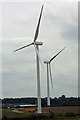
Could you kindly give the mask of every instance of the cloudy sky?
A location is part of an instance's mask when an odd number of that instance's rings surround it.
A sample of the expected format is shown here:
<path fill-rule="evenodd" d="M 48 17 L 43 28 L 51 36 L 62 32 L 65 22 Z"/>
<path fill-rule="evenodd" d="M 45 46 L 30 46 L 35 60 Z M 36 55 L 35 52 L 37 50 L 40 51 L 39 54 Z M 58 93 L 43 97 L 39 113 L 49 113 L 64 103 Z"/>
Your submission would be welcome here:
<path fill-rule="evenodd" d="M 78 96 L 78 13 L 78 4 L 75 2 L 65 2 L 57 3 L 59 2 L 54 2 L 52 3 L 44 3 L 44 7 L 40 26 L 40 32 L 37 41 L 43 41 L 43 46 L 40 47 L 40 53 L 43 70 L 40 66 L 40 71 L 41 93 L 41 97 L 46 97 L 47 95 L 47 91 L 46 70 L 46 65 L 44 65 L 43 61 L 44 57 L 47 61 L 64 47 L 66 46 L 66 49 L 58 56 L 54 60 L 51 64 L 53 83 L 53 89 L 52 91 L 51 84 L 50 82 L 50 96 L 53 97 L 58 97 L 64 94 L 68 97 L 71 96 L 75 97 Z M 15 53 L 13 51 L 18 48 L 22 46 L 26 45 L 32 42 L 33 40 L 37 24 L 42 3 L 31 3 L 27 2 L 19 3 L 20 2 L 15 3 L 11 3 L 7 2 L 9 3 L 3 3 L 2 6 L 2 97 L 32 97 L 32 96 L 36 97 L 37 95 L 37 88 L 36 67 L 36 58 L 34 46 L 31 46 Z M 1 70 L 0 73 L 1 75 Z"/>

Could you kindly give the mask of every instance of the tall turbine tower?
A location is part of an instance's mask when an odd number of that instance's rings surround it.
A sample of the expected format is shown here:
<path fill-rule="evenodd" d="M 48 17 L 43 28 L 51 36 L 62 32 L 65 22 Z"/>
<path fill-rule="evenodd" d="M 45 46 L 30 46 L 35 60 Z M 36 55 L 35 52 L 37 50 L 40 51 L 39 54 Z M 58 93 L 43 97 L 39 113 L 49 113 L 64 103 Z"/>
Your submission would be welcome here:
<path fill-rule="evenodd" d="M 42 45 L 44 43 L 42 42 L 38 42 L 36 41 L 39 33 L 39 28 L 42 14 L 43 8 L 43 4 L 42 6 L 39 18 L 36 30 L 34 38 L 34 41 L 33 42 L 29 44 L 19 48 L 14 51 L 15 52 L 24 48 L 28 47 L 32 45 L 34 45 L 34 46 L 37 52 L 38 51 L 37 53 L 36 51 L 36 55 L 37 69 L 37 90 L 38 104 L 38 113 L 41 113 L 41 99 L 40 86 L 40 76 L 39 63 L 39 53 L 38 55 L 39 49 L 39 45 Z"/>
<path fill-rule="evenodd" d="M 59 55 L 66 47 L 63 48 L 63 49 L 54 56 L 48 61 L 44 61 L 44 62 L 47 66 L 47 105 L 50 105 L 50 95 L 49 82 L 49 73 L 50 71 L 50 76 L 52 88 L 53 88 L 52 78 L 51 69 L 51 68 L 50 64 L 55 57 L 57 57 L 57 55 Z"/>

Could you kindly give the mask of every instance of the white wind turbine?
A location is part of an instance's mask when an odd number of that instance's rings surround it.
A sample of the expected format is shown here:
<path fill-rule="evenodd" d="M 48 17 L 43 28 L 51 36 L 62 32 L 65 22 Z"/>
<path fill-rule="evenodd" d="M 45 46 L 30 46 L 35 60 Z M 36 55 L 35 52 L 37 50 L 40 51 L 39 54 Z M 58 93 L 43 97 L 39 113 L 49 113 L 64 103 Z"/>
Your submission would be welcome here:
<path fill-rule="evenodd" d="M 36 54 L 37 68 L 37 90 L 38 104 L 38 113 L 39 113 L 43 112 L 41 110 L 41 99 L 40 86 L 40 75 L 39 62 L 39 53 L 38 55 L 39 51 L 39 45 L 42 45 L 44 43 L 42 42 L 37 42 L 36 40 L 38 36 L 39 32 L 39 28 L 42 14 L 43 8 L 43 4 L 42 6 L 39 18 L 36 30 L 34 38 L 34 41 L 33 42 L 29 44 L 19 48 L 14 51 L 15 52 L 24 48 L 28 47 L 32 45 L 34 45 L 34 46 L 36 50 Z"/>
<path fill-rule="evenodd" d="M 57 55 L 59 55 L 66 47 L 63 48 L 63 49 L 54 56 L 48 61 L 44 61 L 45 64 L 47 64 L 47 105 L 50 105 L 50 95 L 49 82 L 49 73 L 50 71 L 50 76 L 52 88 L 53 89 L 52 76 L 51 72 L 51 68 L 50 64 L 55 57 L 57 57 Z"/>

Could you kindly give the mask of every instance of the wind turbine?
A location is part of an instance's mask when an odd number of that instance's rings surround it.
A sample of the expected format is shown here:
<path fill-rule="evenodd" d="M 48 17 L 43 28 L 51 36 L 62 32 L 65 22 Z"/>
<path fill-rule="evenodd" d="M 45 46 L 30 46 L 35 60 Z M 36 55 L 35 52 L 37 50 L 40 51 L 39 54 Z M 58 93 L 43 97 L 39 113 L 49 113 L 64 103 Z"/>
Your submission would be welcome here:
<path fill-rule="evenodd" d="M 52 76 L 51 72 L 51 68 L 50 64 L 54 58 L 55 58 L 67 47 L 65 47 L 60 51 L 48 61 L 44 61 L 44 62 L 47 66 L 47 105 L 50 105 L 50 93 L 49 89 L 50 91 L 49 86 L 49 73 L 50 71 L 50 76 L 52 88 L 53 89 Z"/>
<path fill-rule="evenodd" d="M 32 45 L 34 45 L 34 46 L 36 50 L 36 55 L 37 69 L 37 89 L 38 103 L 38 113 L 41 113 L 41 99 L 40 86 L 40 75 L 39 62 L 39 53 L 38 55 L 39 51 L 39 45 L 43 45 L 43 42 L 38 42 L 36 41 L 39 33 L 39 28 L 42 14 L 43 8 L 43 4 L 42 6 L 39 18 L 36 30 L 34 37 L 34 41 L 33 42 L 29 44 L 19 48 L 14 51 L 15 52 L 24 48 L 28 47 Z M 37 51 L 38 51 L 38 52 L 37 53 Z"/>

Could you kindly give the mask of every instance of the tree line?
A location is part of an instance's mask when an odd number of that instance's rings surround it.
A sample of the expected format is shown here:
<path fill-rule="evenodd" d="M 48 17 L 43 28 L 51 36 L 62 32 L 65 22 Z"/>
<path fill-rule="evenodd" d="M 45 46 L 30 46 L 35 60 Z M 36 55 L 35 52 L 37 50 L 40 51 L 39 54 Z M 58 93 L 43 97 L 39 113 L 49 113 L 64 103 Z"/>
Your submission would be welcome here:
<path fill-rule="evenodd" d="M 67 97 L 66 99 L 65 95 L 60 96 L 62 97 L 56 98 L 58 97 L 52 98 L 50 98 L 51 107 L 52 106 L 80 106 L 80 97 Z M 37 98 L 33 97 L 28 97 L 30 98 L 3 98 L 2 101 L 2 105 L 14 105 L 27 104 L 36 104 L 37 106 Z M 47 106 L 47 98 L 41 98 L 41 102 L 42 106 Z"/>

